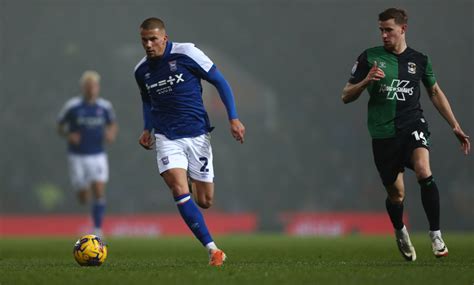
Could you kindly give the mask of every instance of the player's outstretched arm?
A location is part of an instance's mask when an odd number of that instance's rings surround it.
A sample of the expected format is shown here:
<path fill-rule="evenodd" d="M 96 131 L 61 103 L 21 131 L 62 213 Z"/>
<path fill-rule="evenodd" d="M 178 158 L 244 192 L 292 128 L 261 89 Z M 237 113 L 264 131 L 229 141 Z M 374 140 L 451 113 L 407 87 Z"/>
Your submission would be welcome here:
<path fill-rule="evenodd" d="M 470 143 L 469 136 L 465 134 L 457 121 L 446 96 L 442 90 L 436 82 L 432 87 L 426 89 L 428 93 L 432 102 L 439 112 L 452 128 L 453 132 L 461 144 L 461 149 L 466 156 L 470 151 Z"/>
<path fill-rule="evenodd" d="M 355 84 L 347 83 L 342 92 L 342 96 L 341 98 L 344 104 L 350 103 L 358 99 L 370 82 L 374 81 L 378 81 L 385 77 L 384 71 L 377 66 L 377 62 L 374 62 L 373 66 L 369 71 L 366 77 L 360 82 Z"/>
<path fill-rule="evenodd" d="M 232 135 L 235 139 L 241 143 L 243 143 L 245 134 L 245 128 L 243 124 L 239 120 L 235 105 L 234 97 L 230 86 L 218 69 L 214 65 L 207 75 L 205 79 L 216 87 L 217 90 L 222 101 L 226 108 L 230 125 L 230 130 Z"/>

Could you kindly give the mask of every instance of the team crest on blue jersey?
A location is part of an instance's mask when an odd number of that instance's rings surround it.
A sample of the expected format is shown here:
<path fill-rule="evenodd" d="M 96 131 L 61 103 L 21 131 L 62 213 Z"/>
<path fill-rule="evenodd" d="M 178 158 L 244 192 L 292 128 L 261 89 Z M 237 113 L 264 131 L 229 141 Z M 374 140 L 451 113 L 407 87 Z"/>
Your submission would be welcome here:
<path fill-rule="evenodd" d="M 151 74 L 150 73 L 146 73 L 145 75 L 145 79 L 149 79 Z"/>
<path fill-rule="evenodd" d="M 174 61 L 167 62 L 169 63 L 170 71 L 177 71 L 177 64 L 176 60 L 172 60 Z"/>
<path fill-rule="evenodd" d="M 168 165 L 169 164 L 169 160 L 168 156 L 161 158 L 161 160 L 164 165 Z"/>
<path fill-rule="evenodd" d="M 96 114 L 98 116 L 99 116 L 103 115 L 103 110 L 101 109 L 97 109 Z"/>
<path fill-rule="evenodd" d="M 408 73 L 412 74 L 416 74 L 416 64 L 412 62 L 408 62 Z"/>

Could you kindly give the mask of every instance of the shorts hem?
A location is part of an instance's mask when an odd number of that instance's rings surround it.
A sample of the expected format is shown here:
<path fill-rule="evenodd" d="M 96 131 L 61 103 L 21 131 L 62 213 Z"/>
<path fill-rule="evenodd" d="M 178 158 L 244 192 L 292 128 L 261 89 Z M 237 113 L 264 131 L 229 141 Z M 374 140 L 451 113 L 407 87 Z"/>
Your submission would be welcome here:
<path fill-rule="evenodd" d="M 159 167 L 159 171 L 160 175 L 169 170 L 174 169 L 183 169 L 187 171 L 188 169 L 187 167 L 183 166 L 171 166 L 164 169 L 160 169 Z"/>
<path fill-rule="evenodd" d="M 203 178 L 201 177 L 195 177 L 194 175 L 190 174 L 189 173 L 189 177 L 193 180 L 200 181 L 198 182 L 214 183 L 214 177 Z"/>

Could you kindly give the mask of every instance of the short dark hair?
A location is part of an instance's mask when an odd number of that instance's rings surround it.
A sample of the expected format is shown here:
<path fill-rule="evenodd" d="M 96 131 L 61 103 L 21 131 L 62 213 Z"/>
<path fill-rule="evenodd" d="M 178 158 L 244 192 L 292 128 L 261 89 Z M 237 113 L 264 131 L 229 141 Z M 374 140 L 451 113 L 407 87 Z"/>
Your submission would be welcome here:
<path fill-rule="evenodd" d="M 388 21 L 386 20 L 394 19 L 395 23 L 399 25 L 407 24 L 408 20 L 407 12 L 403 9 L 395 8 L 389 8 L 379 14 L 379 21 Z"/>
<path fill-rule="evenodd" d="M 165 26 L 164 22 L 160 19 L 158 18 L 153 17 L 145 19 L 140 26 L 140 28 L 147 30 L 159 29 L 160 30 L 165 30 Z"/>

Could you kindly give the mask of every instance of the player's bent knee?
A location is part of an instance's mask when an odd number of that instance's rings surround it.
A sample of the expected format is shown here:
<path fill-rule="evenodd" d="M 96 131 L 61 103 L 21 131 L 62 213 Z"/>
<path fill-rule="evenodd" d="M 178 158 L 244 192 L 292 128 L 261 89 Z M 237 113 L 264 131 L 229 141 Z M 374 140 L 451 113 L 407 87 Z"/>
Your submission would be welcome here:
<path fill-rule="evenodd" d="M 404 199 L 404 197 L 400 196 L 395 197 L 389 196 L 389 199 L 392 204 L 402 204 Z"/>
<path fill-rule="evenodd" d="M 419 180 L 427 178 L 432 175 L 429 163 L 426 163 L 428 162 L 421 160 L 419 160 L 414 162 L 414 171 L 417 178 Z"/>
<path fill-rule="evenodd" d="M 417 180 L 420 180 L 425 179 L 431 176 L 432 175 L 431 170 L 427 167 L 419 167 L 415 172 L 415 174 L 417 178 Z"/>
<path fill-rule="evenodd" d="M 189 190 L 188 185 L 183 185 L 179 183 L 174 183 L 170 185 L 169 184 L 169 189 L 170 188 L 172 192 L 175 197 L 181 195 L 189 193 Z"/>
<path fill-rule="evenodd" d="M 88 197 L 87 193 L 80 193 L 78 196 L 79 203 L 82 205 L 86 205 L 89 201 L 89 195 Z"/>
<path fill-rule="evenodd" d="M 206 209 L 210 208 L 213 204 L 213 200 L 211 199 L 201 199 L 197 201 L 197 203 L 201 208 Z"/>
<path fill-rule="evenodd" d="M 97 199 L 101 199 L 105 197 L 105 192 L 104 190 L 100 190 L 98 191 L 94 191 L 94 197 L 97 201 Z"/>
<path fill-rule="evenodd" d="M 404 193 L 390 193 L 389 192 L 388 197 L 392 204 L 402 204 L 404 200 Z"/>

